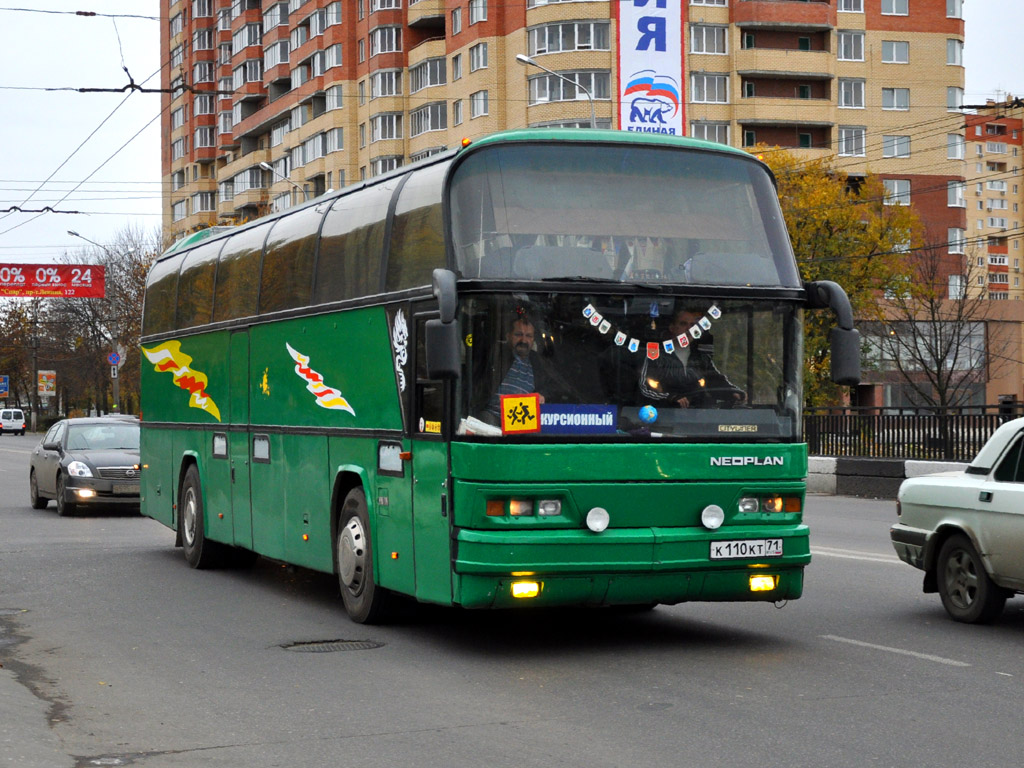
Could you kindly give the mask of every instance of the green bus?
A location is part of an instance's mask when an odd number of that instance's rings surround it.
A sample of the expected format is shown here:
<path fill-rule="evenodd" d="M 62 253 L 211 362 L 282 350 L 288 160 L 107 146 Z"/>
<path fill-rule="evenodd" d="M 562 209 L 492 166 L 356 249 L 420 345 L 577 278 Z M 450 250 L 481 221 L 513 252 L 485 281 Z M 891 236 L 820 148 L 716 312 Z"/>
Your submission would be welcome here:
<path fill-rule="evenodd" d="M 431 603 L 481 609 L 528 605 L 644 606 L 692 601 L 784 601 L 801 596 L 809 533 L 802 521 L 808 453 L 801 436 L 803 311 L 831 307 L 838 319 L 832 334 L 833 379 L 851 385 L 859 378 L 859 340 L 845 292 L 835 283 L 802 284 L 768 168 L 748 153 L 703 141 L 616 131 L 531 129 L 498 133 L 283 212 L 173 248 L 154 263 L 147 280 L 142 343 L 142 511 L 173 529 L 191 567 L 206 568 L 258 555 L 337 575 L 345 608 L 355 622 L 377 621 L 394 593 Z"/>

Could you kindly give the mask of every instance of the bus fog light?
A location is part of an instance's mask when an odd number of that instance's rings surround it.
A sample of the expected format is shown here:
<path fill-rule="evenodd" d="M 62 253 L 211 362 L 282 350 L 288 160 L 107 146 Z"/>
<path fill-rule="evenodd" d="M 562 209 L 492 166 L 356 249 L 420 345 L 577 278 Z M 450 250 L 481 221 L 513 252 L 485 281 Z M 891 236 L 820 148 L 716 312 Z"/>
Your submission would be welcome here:
<path fill-rule="evenodd" d="M 533 516 L 534 512 L 532 500 L 514 500 L 510 500 L 509 509 L 509 514 L 512 516 Z"/>
<path fill-rule="evenodd" d="M 561 502 L 558 500 L 541 500 L 538 504 L 538 514 L 541 516 L 556 516 L 561 514 Z"/>
<path fill-rule="evenodd" d="M 712 504 L 703 509 L 701 515 L 701 522 L 707 529 L 712 530 L 718 529 L 724 522 L 725 518 L 724 510 L 720 506 Z"/>
<path fill-rule="evenodd" d="M 750 575 L 749 582 L 750 591 L 754 592 L 767 591 L 771 591 L 775 589 L 777 585 L 776 576 L 772 575 Z"/>
<path fill-rule="evenodd" d="M 742 497 L 738 503 L 738 509 L 740 513 L 749 514 L 756 513 L 759 508 L 759 500 L 755 497 Z"/>
<path fill-rule="evenodd" d="M 511 584 L 511 593 L 513 598 L 521 599 L 528 598 L 533 598 L 538 596 L 540 591 L 540 583 L 532 581 L 518 581 Z"/>
<path fill-rule="evenodd" d="M 594 507 L 588 513 L 586 517 L 586 523 L 588 528 L 592 531 L 598 533 L 603 532 L 608 526 L 610 522 L 610 515 L 604 508 L 598 507 Z"/>

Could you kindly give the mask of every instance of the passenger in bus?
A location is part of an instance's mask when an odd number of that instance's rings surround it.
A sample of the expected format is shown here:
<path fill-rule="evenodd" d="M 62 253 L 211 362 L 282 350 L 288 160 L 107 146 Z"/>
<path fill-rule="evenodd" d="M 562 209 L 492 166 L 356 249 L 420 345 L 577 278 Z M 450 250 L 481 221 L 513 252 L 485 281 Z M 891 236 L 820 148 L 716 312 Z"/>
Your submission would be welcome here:
<path fill-rule="evenodd" d="M 495 369 L 503 372 L 500 384 L 488 402 L 487 411 L 494 417 L 500 416 L 500 395 L 538 393 L 542 404 L 548 399 L 557 399 L 566 388 L 560 377 L 546 364 L 534 349 L 535 327 L 530 318 L 523 314 L 514 317 L 506 334 L 506 344 L 499 354 Z"/>
<path fill-rule="evenodd" d="M 701 408 L 714 407 L 719 404 L 729 407 L 744 402 L 746 398 L 745 392 L 733 384 L 714 364 L 705 344 L 692 342 L 687 346 L 676 344 L 673 353 L 663 353 L 654 361 L 645 359 L 640 373 L 639 382 L 641 397 L 654 404 L 673 405 L 683 408 Z M 702 313 L 695 308 L 685 307 L 676 310 L 668 327 L 673 339 L 685 333 L 701 319 Z"/>

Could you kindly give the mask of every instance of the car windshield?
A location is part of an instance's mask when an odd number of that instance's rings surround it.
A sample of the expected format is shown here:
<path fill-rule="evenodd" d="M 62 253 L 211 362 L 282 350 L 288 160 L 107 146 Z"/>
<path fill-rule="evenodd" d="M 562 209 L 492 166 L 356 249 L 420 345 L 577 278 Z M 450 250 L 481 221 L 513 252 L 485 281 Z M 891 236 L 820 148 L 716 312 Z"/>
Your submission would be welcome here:
<path fill-rule="evenodd" d="M 138 424 L 96 424 L 70 425 L 67 445 L 69 450 L 138 450 L 140 443 L 140 430 Z"/>

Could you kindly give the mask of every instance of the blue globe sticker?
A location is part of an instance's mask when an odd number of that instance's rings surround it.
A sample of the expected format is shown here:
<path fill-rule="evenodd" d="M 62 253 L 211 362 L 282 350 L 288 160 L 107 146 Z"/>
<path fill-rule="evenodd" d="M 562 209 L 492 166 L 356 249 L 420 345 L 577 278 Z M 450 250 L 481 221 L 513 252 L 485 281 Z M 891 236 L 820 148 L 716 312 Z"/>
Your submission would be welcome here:
<path fill-rule="evenodd" d="M 650 405 L 645 405 L 639 411 L 639 416 L 643 422 L 650 424 L 655 422 L 658 417 L 657 409 Z"/>

